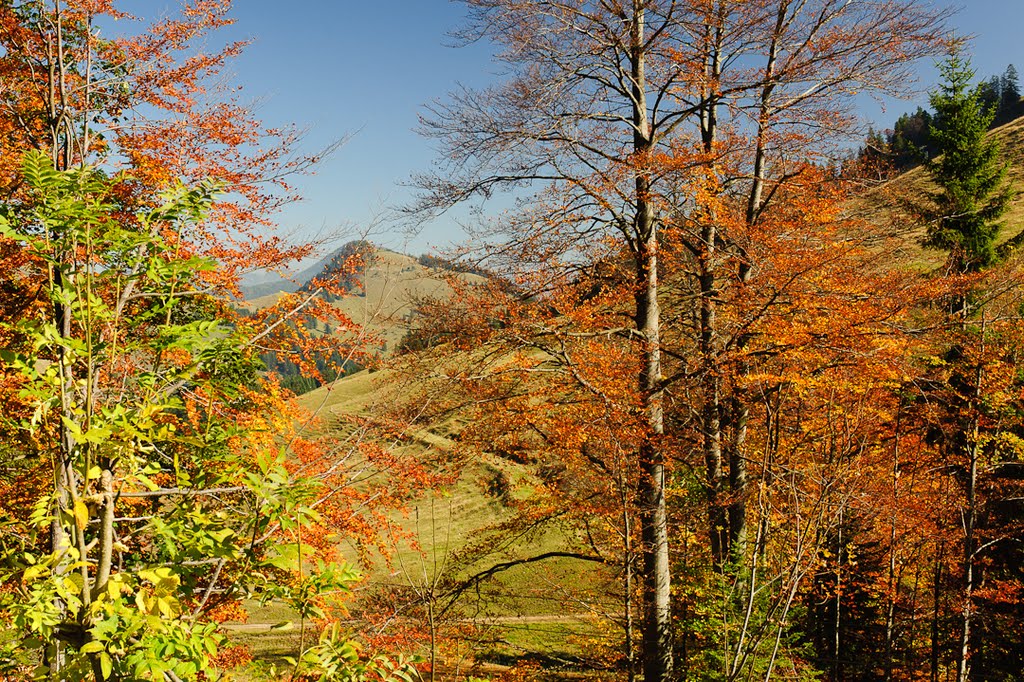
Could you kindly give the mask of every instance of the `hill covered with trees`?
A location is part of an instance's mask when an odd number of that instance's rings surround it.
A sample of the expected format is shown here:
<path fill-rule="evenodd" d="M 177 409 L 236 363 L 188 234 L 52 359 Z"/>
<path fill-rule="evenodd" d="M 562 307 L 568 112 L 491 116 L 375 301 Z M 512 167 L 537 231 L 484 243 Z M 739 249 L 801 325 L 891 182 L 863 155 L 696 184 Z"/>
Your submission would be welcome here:
<path fill-rule="evenodd" d="M 883 132 L 870 128 L 866 139 L 855 155 L 858 161 L 884 174 L 901 173 L 917 166 L 933 156 L 936 151 L 928 145 L 928 129 L 932 125 L 934 112 L 918 107 L 916 111 L 900 114 L 891 129 Z M 1018 74 L 1015 65 L 1009 64 L 1001 76 L 993 76 L 977 85 L 979 101 L 984 109 L 992 113 L 990 125 L 994 128 L 1010 122 L 1024 115 Z"/>
<path fill-rule="evenodd" d="M 1024 135 L 1015 70 L 979 83 L 942 7 L 926 1 L 468 0 L 458 40 L 494 45 L 501 75 L 484 89 L 464 87 L 429 106 L 420 120 L 439 162 L 412 180 L 418 194 L 402 215 L 415 223 L 509 192 L 513 196 L 457 256 L 405 256 L 355 240 L 277 288 L 244 298 L 240 273 L 310 261 L 312 245 L 287 245 L 270 233 L 274 211 L 292 196 L 286 178 L 313 160 L 296 156 L 294 133 L 266 127 L 216 86 L 243 45 L 207 46 L 230 21 L 228 1 L 197 0 L 127 36 L 107 40 L 95 28 L 123 17 L 111 2 L 35 0 L 0 3 L 0 292 L 0 623 L 0 673 L 14 680 L 495 680 L 1017 680 L 1023 667 L 1024 557 L 1024 201 L 1020 196 Z M 857 164 L 843 158 L 858 134 L 858 96 L 901 94 L 916 59 L 944 59 L 926 110 L 902 116 L 891 135 L 873 136 Z"/>

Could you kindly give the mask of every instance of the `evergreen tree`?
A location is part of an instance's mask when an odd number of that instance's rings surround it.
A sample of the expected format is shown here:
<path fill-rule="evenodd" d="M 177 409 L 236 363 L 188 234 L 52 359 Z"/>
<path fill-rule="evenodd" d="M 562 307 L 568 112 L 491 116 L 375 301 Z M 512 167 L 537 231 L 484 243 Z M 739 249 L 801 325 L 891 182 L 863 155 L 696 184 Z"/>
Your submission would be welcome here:
<path fill-rule="evenodd" d="M 939 189 L 929 194 L 929 201 L 924 213 L 928 223 L 925 245 L 949 251 L 951 267 L 957 272 L 976 271 L 996 261 L 996 239 L 1000 228 L 999 219 L 1006 211 L 1013 192 L 1007 180 L 1007 165 L 999 160 L 1000 148 L 995 140 L 985 138 L 996 112 L 983 106 L 980 89 L 971 85 L 975 74 L 968 58 L 955 51 L 939 68 L 944 82 L 929 97 L 935 113 L 927 136 L 929 147 L 935 156 L 926 162 L 926 168 Z"/>
<path fill-rule="evenodd" d="M 893 167 L 899 171 L 906 170 L 920 164 L 922 160 L 930 157 L 927 142 L 927 132 L 931 124 L 932 117 L 930 113 L 919 106 L 914 113 L 901 115 L 895 124 L 892 132 L 889 137 L 889 145 Z"/>
<path fill-rule="evenodd" d="M 1019 114 L 1021 110 L 1021 94 L 1019 89 L 1018 74 L 1014 64 L 1009 64 L 999 81 L 1000 85 L 999 118 L 1007 121 L 1016 118 Z"/>
<path fill-rule="evenodd" d="M 1002 100 L 1002 81 L 999 76 L 992 76 L 987 81 L 983 81 L 978 87 L 978 97 L 979 101 L 985 110 L 1000 111 Z"/>
<path fill-rule="evenodd" d="M 857 151 L 856 159 L 859 164 L 872 170 L 887 169 L 889 165 L 888 157 L 890 156 L 890 143 L 886 136 L 872 127 L 869 127 L 864 143 Z"/>
<path fill-rule="evenodd" d="M 1021 348 L 1009 310 L 999 311 L 995 293 L 975 281 L 954 292 L 946 323 L 951 343 L 944 349 L 944 377 L 935 384 L 947 392 L 932 402 L 943 405 L 941 449 L 954 485 L 959 488 L 957 515 L 961 529 L 959 566 L 953 570 L 959 584 L 958 633 L 954 646 L 957 682 L 973 679 L 1012 679 L 1001 672 L 1009 650 L 992 627 L 1008 609 L 991 597 L 1000 590 L 990 587 L 1000 578 L 1016 584 L 1017 574 L 1005 569 L 1002 539 L 1014 537 L 1017 508 L 1007 505 L 1020 494 L 999 495 L 1014 483 L 1001 470 L 998 439 L 1017 436 L 993 389 L 998 376 L 1013 377 Z M 974 74 L 968 59 L 955 50 L 941 66 L 942 82 L 929 98 L 935 113 L 929 136 L 934 154 L 942 154 L 925 165 L 939 189 L 932 193 L 926 244 L 949 251 L 949 273 L 978 272 L 995 263 L 1000 254 L 996 247 L 1000 224 L 1013 194 L 997 141 L 985 136 L 997 114 L 996 108 L 982 104 L 982 87 L 971 87 Z M 1014 77 L 999 81 L 1001 103 L 1004 88 L 1012 89 Z M 982 673 L 971 676 L 975 663 Z M 1019 299 L 1008 304 L 1019 308 Z"/>

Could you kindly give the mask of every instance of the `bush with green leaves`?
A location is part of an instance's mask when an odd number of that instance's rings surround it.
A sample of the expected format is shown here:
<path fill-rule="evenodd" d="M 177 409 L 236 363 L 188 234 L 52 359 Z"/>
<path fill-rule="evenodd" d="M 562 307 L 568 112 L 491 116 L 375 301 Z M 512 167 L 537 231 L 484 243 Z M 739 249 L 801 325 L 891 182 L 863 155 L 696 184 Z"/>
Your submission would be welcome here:
<path fill-rule="evenodd" d="M 292 474 L 287 444 L 272 429 L 291 422 L 281 395 L 261 375 L 256 348 L 206 286 L 203 274 L 217 267 L 214 261 L 191 254 L 183 236 L 199 224 L 217 188 L 212 184 L 168 189 L 146 212 L 130 212 L 119 201 L 125 180 L 88 167 L 59 172 L 42 153 L 25 156 L 22 189 L 0 209 L 0 236 L 23 252 L 24 271 L 14 274 L 36 284 L 37 295 L 16 319 L 0 319 L 6 345 L 1 354 L 6 406 L 2 411 L 7 496 L 0 505 L 0 619 L 6 631 L 0 642 L 0 668 L 5 674 L 55 680 L 208 680 L 227 641 L 216 614 L 245 597 L 282 601 L 303 619 L 324 618 L 332 594 L 344 593 L 357 575 L 348 567 L 316 564 L 301 531 L 317 519 L 318 481 Z M 409 680 L 407 662 L 367 657 L 336 627 L 326 627 L 318 642 L 303 646 L 289 668 L 294 674 L 322 680 Z"/>

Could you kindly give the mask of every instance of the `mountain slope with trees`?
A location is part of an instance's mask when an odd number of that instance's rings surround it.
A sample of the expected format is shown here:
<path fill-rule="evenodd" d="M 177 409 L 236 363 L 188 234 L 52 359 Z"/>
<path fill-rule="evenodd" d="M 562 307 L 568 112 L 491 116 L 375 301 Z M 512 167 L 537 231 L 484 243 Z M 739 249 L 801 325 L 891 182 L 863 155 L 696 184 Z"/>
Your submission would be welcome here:
<path fill-rule="evenodd" d="M 876 172 L 886 175 L 903 172 L 919 165 L 934 154 L 927 141 L 927 130 L 932 121 L 932 112 L 919 106 L 915 112 L 900 114 L 891 130 L 882 132 L 870 127 L 865 143 L 857 151 L 855 157 L 857 162 Z M 993 114 L 988 126 L 995 127 L 1011 122 L 1024 114 L 1018 74 L 1014 65 L 1009 64 L 1002 76 L 993 76 L 977 85 L 979 101 L 983 109 Z"/>
<path fill-rule="evenodd" d="M 465 259 L 411 258 L 358 241 L 345 245 L 293 289 L 241 303 L 239 273 L 309 257 L 311 245 L 289 246 L 267 234 L 274 210 L 292 195 L 285 179 L 308 163 L 292 154 L 293 135 L 263 128 L 218 82 L 240 43 L 209 51 L 209 33 L 230 23 L 228 0 L 192 0 L 135 35 L 108 41 L 94 27 L 121 16 L 108 0 L 18 0 L 0 4 L 0 292 L 0 673 L 13 679 L 190 682 L 234 676 L 293 680 L 530 679 L 685 680 L 1017 680 L 1024 662 L 1019 633 L 1024 614 L 1024 234 L 1019 193 L 1024 122 L 987 129 L 1020 102 L 1013 70 L 978 87 L 945 11 L 925 0 L 469 0 L 459 39 L 493 44 L 502 74 L 489 88 L 462 88 L 432 105 L 421 121 L 442 158 L 414 181 L 420 191 L 407 217 L 424 220 L 507 190 L 516 200 L 478 232 Z M 860 94 L 899 95 L 916 59 L 947 55 L 927 113 L 901 119 L 899 143 L 922 139 L 930 158 L 882 185 L 859 164 L 842 164 Z M 251 661 L 252 627 L 241 622 L 254 604 L 295 624 L 280 657 Z M 375 651 L 418 652 L 424 659 L 388 658 Z"/>

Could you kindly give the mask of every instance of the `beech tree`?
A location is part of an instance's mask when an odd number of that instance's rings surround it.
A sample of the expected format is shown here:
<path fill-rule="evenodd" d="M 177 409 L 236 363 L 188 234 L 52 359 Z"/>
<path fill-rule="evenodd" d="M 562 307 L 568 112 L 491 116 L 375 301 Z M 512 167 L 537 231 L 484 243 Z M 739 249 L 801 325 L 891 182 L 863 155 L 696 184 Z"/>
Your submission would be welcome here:
<path fill-rule="evenodd" d="M 422 129 L 441 142 L 445 162 L 437 174 L 417 178 L 425 193 L 415 211 L 432 215 L 453 205 L 502 190 L 537 190 L 504 225 L 503 244 L 491 253 L 519 254 L 519 270 L 580 268 L 599 244 L 618 243 L 632 273 L 620 283 L 633 297 L 627 308 L 632 328 L 615 331 L 632 341 L 646 430 L 635 442 L 643 579 L 645 680 L 672 678 L 669 535 L 666 502 L 665 387 L 680 378 L 665 356 L 661 259 L 667 234 L 689 255 L 696 307 L 691 335 L 700 366 L 678 368 L 679 374 L 699 378 L 690 422 L 705 464 L 709 538 L 715 563 L 727 564 L 735 546 L 742 554 L 746 532 L 746 422 L 750 411 L 741 394 L 724 394 L 725 349 L 745 345 L 742 320 L 731 332 L 724 330 L 719 308 L 724 286 L 745 286 L 757 269 L 737 226 L 756 226 L 785 182 L 799 175 L 807 160 L 826 150 L 829 135 L 841 129 L 853 91 L 899 91 L 910 60 L 936 51 L 940 14 L 915 1 L 871 3 L 761 1 L 748 3 L 655 0 L 538 3 L 509 0 L 471 0 L 469 25 L 458 34 L 467 40 L 492 39 L 510 72 L 506 82 L 483 91 L 463 90 L 430 107 Z M 723 220 L 723 212 L 736 204 L 744 207 L 741 222 Z"/>

